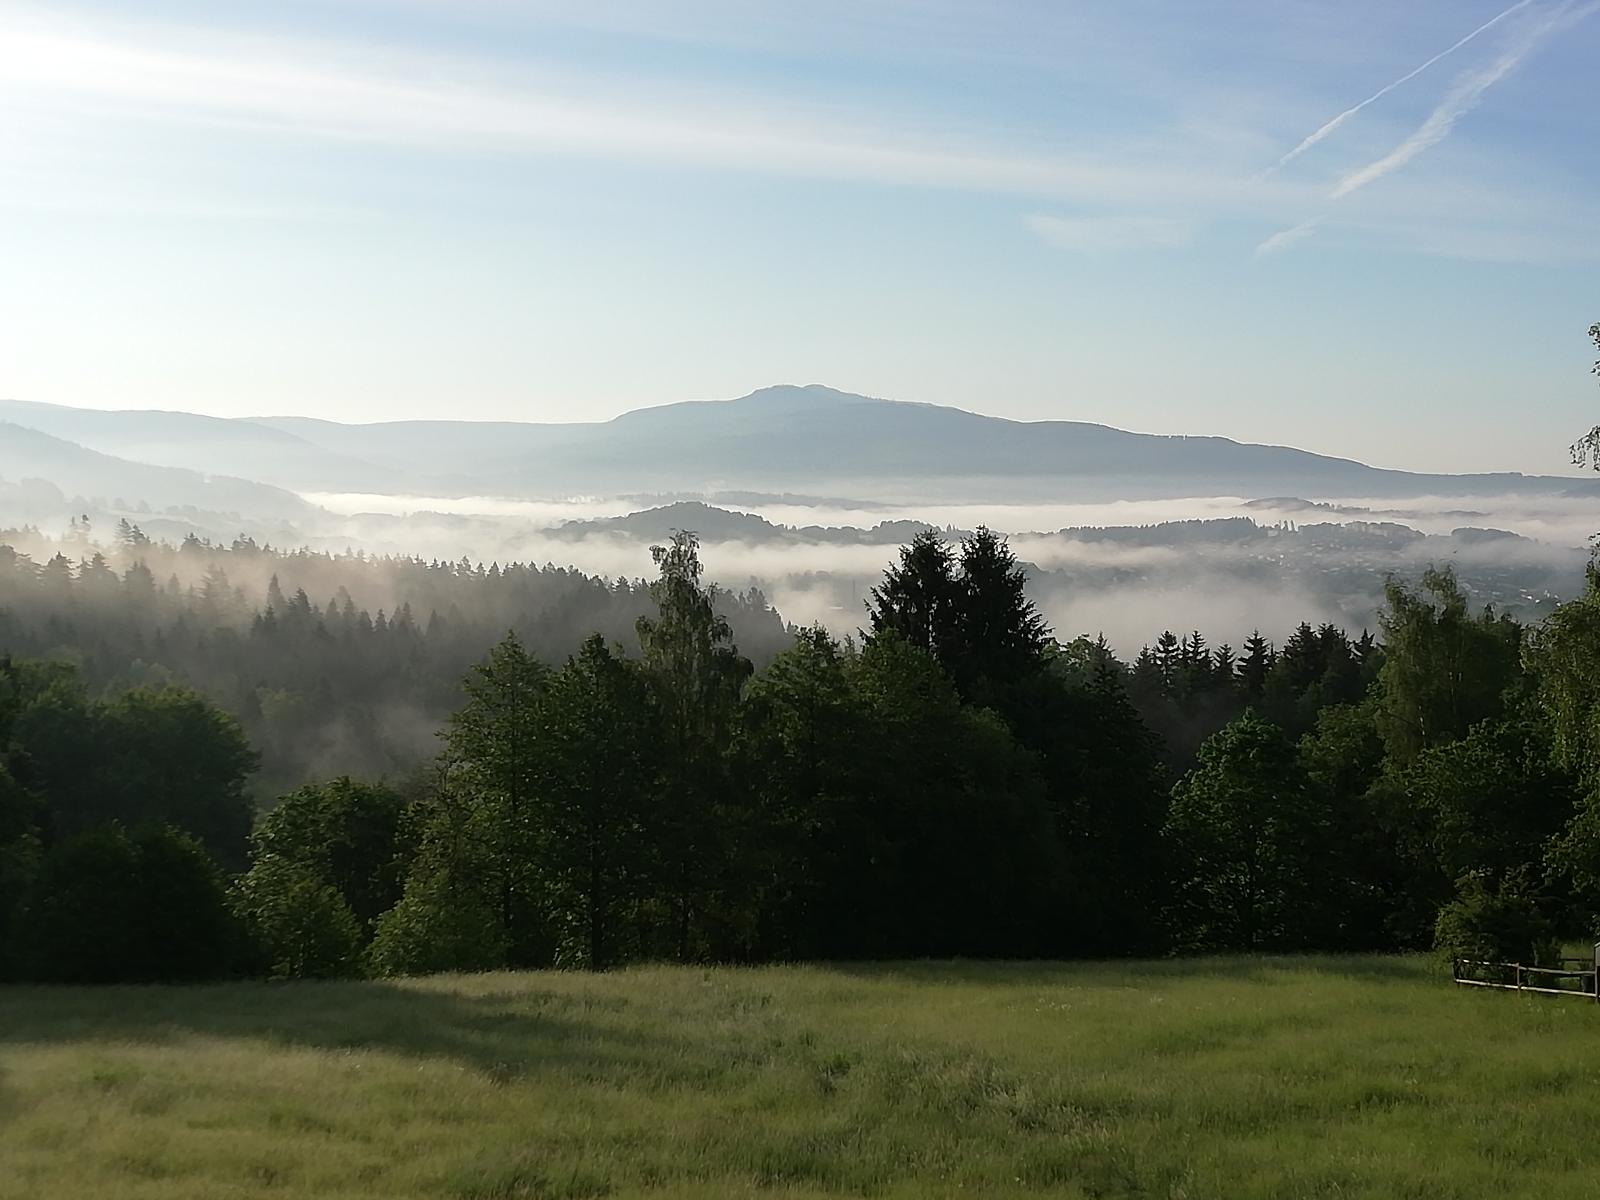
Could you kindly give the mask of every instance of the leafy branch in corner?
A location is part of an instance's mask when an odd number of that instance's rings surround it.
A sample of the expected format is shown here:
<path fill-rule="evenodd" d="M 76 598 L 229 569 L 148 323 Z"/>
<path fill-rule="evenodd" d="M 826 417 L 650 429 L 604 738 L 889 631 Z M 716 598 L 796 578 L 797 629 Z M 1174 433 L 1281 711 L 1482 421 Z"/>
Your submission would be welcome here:
<path fill-rule="evenodd" d="M 1600 425 L 1599 424 L 1570 446 L 1573 464 L 1581 467 L 1588 466 L 1600 472 Z M 1589 327 L 1588 334 L 1600 350 L 1600 322 Z M 1600 376 L 1600 359 L 1597 359 L 1592 370 L 1595 375 Z"/>

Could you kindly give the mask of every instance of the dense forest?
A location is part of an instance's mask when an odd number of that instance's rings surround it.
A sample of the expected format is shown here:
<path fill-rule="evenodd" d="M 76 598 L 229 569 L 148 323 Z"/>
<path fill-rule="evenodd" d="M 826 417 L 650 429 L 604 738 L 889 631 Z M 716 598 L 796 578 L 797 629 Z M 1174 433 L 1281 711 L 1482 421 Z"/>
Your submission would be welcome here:
<path fill-rule="evenodd" d="M 1532 629 L 1491 610 L 1473 611 L 1449 572 L 1430 572 L 1416 589 L 1393 582 L 1377 634 L 1304 626 L 1277 648 L 1257 636 L 1237 649 L 1166 633 L 1126 664 L 1101 640 L 1057 641 L 1026 595 L 1026 576 L 1003 539 L 983 529 L 953 546 L 931 531 L 914 538 L 872 594 L 860 641 L 783 627 L 759 595 L 727 596 L 705 584 L 693 534 L 659 548 L 653 582 L 609 584 L 558 570 L 271 552 L 254 544 L 157 546 L 127 525 L 113 554 L 35 561 L 14 548 L 0 566 L 0 974 L 7 978 L 91 981 L 407 973 L 512 966 L 930 956 L 1102 956 L 1219 950 L 1467 948 L 1484 955 L 1546 956 L 1558 935 L 1589 934 L 1600 909 L 1600 733 L 1600 582 Z M 374 769 L 306 777 L 361 722 L 383 728 L 397 697 L 413 708 L 410 739 L 356 741 Z M 267 805 L 252 797 L 251 777 L 263 759 L 296 785 Z"/>
<path fill-rule="evenodd" d="M 262 761 L 250 791 L 263 806 L 302 783 L 339 774 L 400 778 L 432 758 L 438 748 L 436 732 L 462 700 L 461 679 L 491 646 L 513 628 L 532 653 L 559 662 L 593 631 L 637 649 L 635 621 L 652 606 L 644 582 L 600 579 L 559 567 L 276 550 L 244 536 L 221 546 L 190 536 L 177 545 L 152 540 L 125 520 L 102 545 L 83 522 L 58 541 L 31 530 L 0 531 L 0 652 L 73 663 L 84 685 L 96 696 L 176 684 L 195 689 L 237 718 Z M 759 592 L 717 592 L 716 603 L 753 659 L 764 664 L 788 644 L 790 634 Z"/>

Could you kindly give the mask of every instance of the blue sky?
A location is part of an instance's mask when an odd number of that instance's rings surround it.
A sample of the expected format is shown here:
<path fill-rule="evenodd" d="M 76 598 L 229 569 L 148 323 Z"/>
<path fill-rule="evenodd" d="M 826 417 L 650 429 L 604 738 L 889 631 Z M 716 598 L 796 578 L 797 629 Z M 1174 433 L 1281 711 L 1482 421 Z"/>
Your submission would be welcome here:
<path fill-rule="evenodd" d="M 1600 317 L 1600 13 L 1594 0 L 1493 0 L 1015 3 L 1004 0 L 529 0 L 0 2 L 0 395 L 69 405 L 182 408 L 225 415 L 296 412 L 354 421 L 426 416 L 580 421 L 676 399 L 735 396 L 773 382 L 808 382 L 1028 419 L 1084 419 L 1155 432 L 1222 433 L 1420 469 L 1566 471 L 1564 444 L 1600 417 L 1585 328 Z"/>

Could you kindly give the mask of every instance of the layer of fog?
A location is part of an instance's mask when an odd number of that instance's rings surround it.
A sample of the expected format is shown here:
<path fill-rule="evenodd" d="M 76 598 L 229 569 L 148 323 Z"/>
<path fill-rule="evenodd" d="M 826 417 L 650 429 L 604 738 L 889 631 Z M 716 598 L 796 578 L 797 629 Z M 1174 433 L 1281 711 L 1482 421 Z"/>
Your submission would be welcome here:
<path fill-rule="evenodd" d="M 907 520 L 966 530 L 982 525 L 1013 535 L 1068 529 L 1140 526 L 1179 521 L 1249 517 L 1261 523 L 1399 522 L 1425 533 L 1444 534 L 1461 527 L 1498 528 L 1564 546 L 1584 546 L 1600 525 L 1600 507 L 1591 497 L 1478 497 L 1426 496 L 1403 500 L 1354 497 L 1253 499 L 1234 495 L 1165 500 L 1028 504 L 938 501 L 911 504 L 856 501 L 728 498 L 713 493 L 691 497 L 730 511 L 752 514 L 780 526 L 867 529 L 884 522 Z M 457 498 L 311 493 L 304 497 L 342 518 L 375 515 L 422 520 L 432 514 L 519 522 L 526 528 L 555 528 L 565 523 L 617 517 L 683 497 L 575 497 L 535 500 L 476 497 Z"/>
<path fill-rule="evenodd" d="M 1397 538 L 1349 549 L 1337 546 L 1338 526 L 1268 529 L 1239 544 L 1216 540 L 1148 545 L 1059 534 L 1019 534 L 1009 540 L 1031 573 L 1030 591 L 1060 637 L 1103 633 L 1119 651 L 1130 655 L 1165 630 L 1203 629 L 1213 640 L 1238 643 L 1255 629 L 1279 642 L 1301 621 L 1374 629 L 1386 575 L 1414 582 L 1428 566 L 1454 565 L 1472 594 L 1499 604 L 1533 605 L 1552 595 L 1572 596 L 1581 584 L 1584 550 L 1516 539 Z M 708 579 L 732 591 L 758 587 L 791 625 L 822 624 L 840 636 L 852 634 L 865 624 L 869 591 L 899 554 L 897 543 L 839 544 L 806 540 L 764 542 L 707 540 L 700 547 Z M 552 563 L 611 578 L 647 578 L 654 572 L 648 541 L 605 531 L 574 538 L 535 529 L 500 536 L 476 561 Z M 462 549 L 459 526 L 438 530 L 408 522 L 408 542 L 419 549 L 438 537 L 439 558 Z"/>
<path fill-rule="evenodd" d="M 1255 628 L 1280 641 L 1300 621 L 1329 621 L 1355 629 L 1374 624 L 1386 573 L 1413 580 L 1429 565 L 1454 564 L 1476 597 L 1534 610 L 1553 596 L 1573 595 L 1581 584 L 1584 547 L 1600 522 L 1600 505 L 1579 497 L 1424 497 L 1403 501 L 1345 497 L 1319 501 L 1230 497 L 1102 503 L 901 503 L 709 494 L 699 498 L 732 512 L 753 514 L 778 527 L 753 540 L 702 539 L 708 579 L 734 591 L 758 587 L 792 625 L 819 623 L 844 636 L 864 625 L 869 591 L 897 556 L 902 529 L 852 540 L 826 533 L 908 520 L 958 532 L 986 525 L 1010 536 L 1012 546 L 1033 573 L 1032 594 L 1061 637 L 1103 632 L 1120 651 L 1131 654 L 1165 629 L 1201 628 L 1214 640 L 1237 643 Z M 326 515 L 304 528 L 277 527 L 269 537 L 276 547 L 411 556 L 449 561 L 551 564 L 609 578 L 646 579 L 654 573 L 649 538 L 580 524 L 622 516 L 682 497 L 566 497 L 538 501 L 347 494 L 313 496 Z M 1137 534 L 1139 527 L 1244 517 L 1271 533 L 1236 545 L 1224 530 L 1179 527 Z M 1458 529 L 1499 529 L 1535 540 L 1449 538 Z M 156 536 L 180 539 L 181 513 L 165 521 L 142 518 Z M 362 599 L 374 609 L 391 605 L 385 596 Z M 200 534 L 228 539 L 218 526 Z M 1432 536 L 1420 541 L 1398 526 Z M 96 531 L 110 532 L 98 514 Z"/>
<path fill-rule="evenodd" d="M 547 528 L 571 520 L 591 520 L 623 515 L 640 510 L 639 501 L 623 497 L 580 497 L 546 500 L 529 500 L 488 496 L 432 497 L 370 493 L 342 493 L 304 492 L 301 497 L 338 516 L 378 515 L 402 517 L 430 514 L 516 518 Z"/>
<path fill-rule="evenodd" d="M 821 624 L 843 637 L 866 625 L 869 591 L 899 554 L 895 537 L 846 545 L 803 530 L 870 530 L 886 522 L 910 521 L 959 532 L 985 525 L 1009 535 L 1012 547 L 1033 573 L 1031 592 L 1060 637 L 1101 634 L 1128 656 L 1166 630 L 1202 629 L 1214 640 L 1237 644 L 1255 630 L 1279 642 L 1302 621 L 1375 629 L 1387 574 L 1414 582 L 1428 566 L 1454 565 L 1477 598 L 1533 610 L 1552 595 L 1573 595 L 1581 583 L 1583 547 L 1600 522 L 1593 499 L 1433 496 L 1401 501 L 1355 497 L 1256 500 L 1236 496 L 1102 503 L 929 503 L 909 505 L 712 493 L 696 499 L 777 525 L 765 541 L 702 539 L 707 578 L 728 589 L 759 588 L 791 625 Z M 309 541 L 334 550 L 346 544 L 374 551 L 455 560 L 549 563 L 611 578 L 647 578 L 654 572 L 647 538 L 581 526 L 687 497 L 569 497 L 542 501 L 353 496 L 315 498 L 342 511 L 333 530 Z M 1240 517 L 1289 536 L 1237 544 L 1200 530 L 1168 529 L 1147 536 L 1093 532 Z M 1450 539 L 1462 528 L 1504 530 L 1534 541 Z M 1340 545 L 1340 526 L 1362 544 L 1356 551 Z M 1419 541 L 1401 529 L 1373 530 L 1373 526 L 1403 526 L 1431 537 Z"/>

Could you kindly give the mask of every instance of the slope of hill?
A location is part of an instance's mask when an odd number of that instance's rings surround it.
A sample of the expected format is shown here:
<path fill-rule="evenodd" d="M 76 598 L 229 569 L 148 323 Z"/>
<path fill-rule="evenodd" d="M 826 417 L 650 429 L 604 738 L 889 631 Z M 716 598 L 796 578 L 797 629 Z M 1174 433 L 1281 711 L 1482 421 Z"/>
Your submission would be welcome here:
<path fill-rule="evenodd" d="M 0 422 L 26 427 L 85 448 L 138 463 L 205 473 L 218 472 L 299 490 L 321 490 L 337 479 L 341 490 L 388 490 L 404 483 L 395 469 L 334 452 L 282 430 L 249 421 L 170 411 L 102 411 L 0 399 Z"/>
<path fill-rule="evenodd" d="M 252 418 L 251 423 L 297 437 L 312 446 L 337 455 L 355 456 L 391 471 L 440 481 L 454 479 L 457 487 L 472 487 L 472 478 L 487 464 L 512 459 L 537 462 L 571 444 L 591 438 L 604 425 L 434 420 L 348 424 L 297 416 Z M 332 480 L 322 485 L 332 490 Z"/>
<path fill-rule="evenodd" d="M 0 422 L 0 478 L 15 483 L 44 479 L 70 500 L 75 496 L 119 509 L 132 509 L 142 502 L 154 509 L 191 508 L 218 513 L 242 513 L 261 518 L 303 519 L 317 510 L 294 493 L 248 480 L 123 460 L 28 428 Z"/>
<path fill-rule="evenodd" d="M 548 497 L 581 493 L 624 494 L 753 490 L 932 498 L 1102 500 L 1293 494 L 1318 497 L 1411 497 L 1423 495 L 1600 495 L 1596 481 L 1514 474 L 1426 475 L 1383 469 L 1287 447 L 1242 443 L 1223 438 L 1140 434 L 1080 421 L 1012 421 L 949 407 L 876 399 L 812 385 L 768 387 L 736 400 L 690 402 L 637 410 L 605 422 L 562 424 L 507 422 L 411 421 L 350 425 L 299 416 L 228 420 L 171 413 L 97 413 L 12 402 L 0 405 L 0 417 L 119 456 L 164 465 L 222 471 L 304 491 Z"/>
<path fill-rule="evenodd" d="M 679 501 L 617 517 L 586 520 L 570 520 L 548 531 L 551 536 L 576 543 L 597 534 L 626 537 L 638 540 L 666 541 L 678 530 L 691 530 L 708 542 L 728 541 L 754 544 L 873 545 L 902 545 L 930 526 L 915 520 L 884 520 L 867 529 L 845 526 L 813 526 L 795 527 L 778 525 L 758 515 L 718 507 L 699 501 Z"/>
<path fill-rule="evenodd" d="M 603 423 L 558 425 L 506 423 L 406 422 L 357 426 L 279 418 L 261 420 L 339 453 L 364 452 L 400 469 L 459 477 L 469 473 L 474 490 L 496 494 L 554 494 L 569 491 L 650 491 L 789 488 L 937 492 L 1095 500 L 1227 495 L 1373 496 L 1551 494 L 1598 490 L 1592 481 L 1515 474 L 1425 475 L 1378 468 L 1293 448 L 1235 442 L 1226 438 L 1140 434 L 1086 422 L 1009 420 L 936 405 L 876 399 L 814 385 L 769 387 L 735 400 L 690 402 L 637 410 Z"/>

